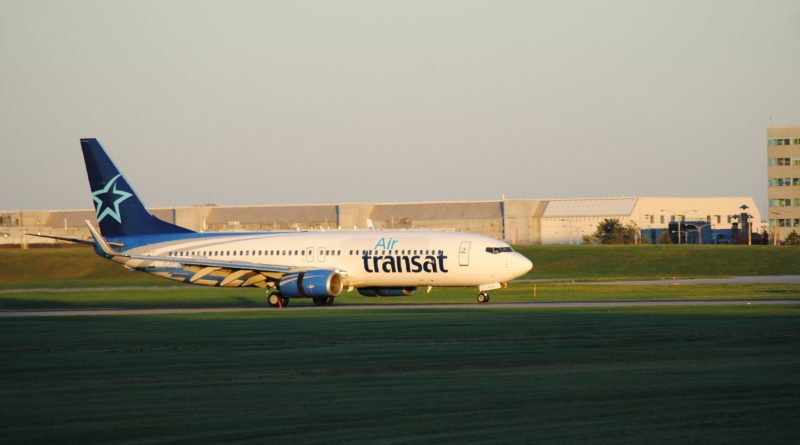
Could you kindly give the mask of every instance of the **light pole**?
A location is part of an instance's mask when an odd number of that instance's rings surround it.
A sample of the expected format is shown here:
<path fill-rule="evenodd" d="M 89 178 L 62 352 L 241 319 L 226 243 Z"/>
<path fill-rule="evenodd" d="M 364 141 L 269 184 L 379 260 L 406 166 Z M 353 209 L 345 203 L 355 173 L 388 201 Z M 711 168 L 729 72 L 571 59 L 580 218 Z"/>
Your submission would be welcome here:
<path fill-rule="evenodd" d="M 739 207 L 742 211 L 740 215 L 742 221 L 741 221 L 743 228 L 745 224 L 747 225 L 748 237 L 748 246 L 752 246 L 752 229 L 749 222 L 752 217 L 753 216 L 746 212 L 749 207 L 745 203 Z"/>
<path fill-rule="evenodd" d="M 685 221 L 686 213 L 693 212 L 697 212 L 697 210 L 692 209 L 688 209 L 683 211 L 679 214 L 673 210 L 669 209 L 661 209 L 661 212 L 672 212 L 672 216 L 676 218 L 675 219 L 677 223 L 678 231 L 678 244 L 681 245 L 681 222 L 676 217 L 681 216 Z"/>
<path fill-rule="evenodd" d="M 702 245 L 702 228 L 707 226 L 711 227 L 711 223 L 705 223 L 707 224 L 702 224 L 698 226 L 697 224 L 686 224 L 694 227 L 698 234 L 698 245 Z M 687 235 L 687 244 L 688 242 L 688 233 Z"/>

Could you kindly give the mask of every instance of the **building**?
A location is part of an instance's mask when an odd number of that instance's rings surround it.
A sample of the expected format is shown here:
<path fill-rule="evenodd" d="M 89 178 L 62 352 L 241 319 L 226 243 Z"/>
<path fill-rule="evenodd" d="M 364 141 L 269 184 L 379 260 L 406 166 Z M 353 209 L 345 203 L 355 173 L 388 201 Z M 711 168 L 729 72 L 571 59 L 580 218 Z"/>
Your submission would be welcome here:
<path fill-rule="evenodd" d="M 800 126 L 770 126 L 767 130 L 768 216 L 768 225 L 776 238 L 785 238 L 786 234 L 794 230 L 800 232 Z"/>
<path fill-rule="evenodd" d="M 683 222 L 695 231 L 730 229 L 736 224 L 741 225 L 737 218 L 745 205 L 755 231 L 760 231 L 761 215 L 751 197 L 615 197 L 611 198 L 560 199 L 398 203 L 353 203 L 310 205 L 218 206 L 209 205 L 186 207 L 150 209 L 158 218 L 198 231 L 274 231 L 297 230 L 365 230 L 369 218 L 378 229 L 422 230 L 426 229 L 480 233 L 515 244 L 579 244 L 583 237 L 594 232 L 599 222 L 606 218 L 617 218 L 624 224 L 633 224 L 642 229 L 666 229 L 670 222 Z M 95 221 L 94 211 L 87 210 L 0 211 L 0 244 L 23 244 L 26 232 L 89 239 L 83 220 Z M 47 240 L 27 237 L 30 242 L 52 242 Z"/>

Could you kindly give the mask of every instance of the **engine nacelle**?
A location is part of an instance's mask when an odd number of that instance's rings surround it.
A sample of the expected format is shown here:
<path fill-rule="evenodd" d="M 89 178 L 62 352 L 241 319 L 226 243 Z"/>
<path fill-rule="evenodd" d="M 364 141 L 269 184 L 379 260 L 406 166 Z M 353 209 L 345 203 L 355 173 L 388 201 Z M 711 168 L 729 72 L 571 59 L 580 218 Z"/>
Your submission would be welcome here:
<path fill-rule="evenodd" d="M 356 289 L 361 295 L 369 297 L 383 297 L 406 296 L 413 294 L 418 289 L 415 287 L 368 287 Z"/>
<path fill-rule="evenodd" d="M 283 296 L 288 298 L 305 297 L 336 297 L 343 291 L 343 281 L 340 275 L 334 271 L 322 270 L 312 270 L 312 271 L 288 273 L 283 276 L 279 283 L 279 288 L 280 292 Z"/>

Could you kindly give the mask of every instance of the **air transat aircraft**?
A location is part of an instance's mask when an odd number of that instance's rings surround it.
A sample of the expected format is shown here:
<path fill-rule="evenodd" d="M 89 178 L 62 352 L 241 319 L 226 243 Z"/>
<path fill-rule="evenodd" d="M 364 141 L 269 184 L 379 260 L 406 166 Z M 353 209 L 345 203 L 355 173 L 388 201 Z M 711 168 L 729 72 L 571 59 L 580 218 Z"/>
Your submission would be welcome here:
<path fill-rule="evenodd" d="M 479 303 L 489 302 L 488 291 L 505 287 L 507 282 L 532 270 L 532 263 L 505 243 L 483 235 L 430 231 L 381 231 L 198 233 L 158 219 L 147 210 L 96 139 L 82 139 L 81 144 L 100 231 L 86 220 L 93 241 L 51 237 L 93 244 L 98 255 L 131 269 L 187 283 L 219 287 L 259 287 L 267 290 L 269 305 L 287 305 L 292 298 L 311 298 L 316 305 L 329 305 L 346 289 L 368 297 L 408 296 L 419 288 L 477 286 Z"/>

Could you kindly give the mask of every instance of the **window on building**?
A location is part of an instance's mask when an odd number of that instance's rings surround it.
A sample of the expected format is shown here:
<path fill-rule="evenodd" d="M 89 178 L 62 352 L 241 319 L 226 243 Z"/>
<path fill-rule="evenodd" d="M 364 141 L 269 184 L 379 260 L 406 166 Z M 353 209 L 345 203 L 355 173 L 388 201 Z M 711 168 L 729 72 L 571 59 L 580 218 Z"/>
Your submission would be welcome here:
<path fill-rule="evenodd" d="M 796 145 L 800 145 L 800 138 L 795 138 L 794 140 L 794 144 Z"/>
<path fill-rule="evenodd" d="M 790 207 L 791 205 L 791 199 L 786 199 L 780 198 L 782 199 L 770 199 L 769 202 L 769 207 Z"/>
<path fill-rule="evenodd" d="M 716 223 L 719 224 L 721 223 L 721 215 L 715 215 L 716 219 Z"/>

